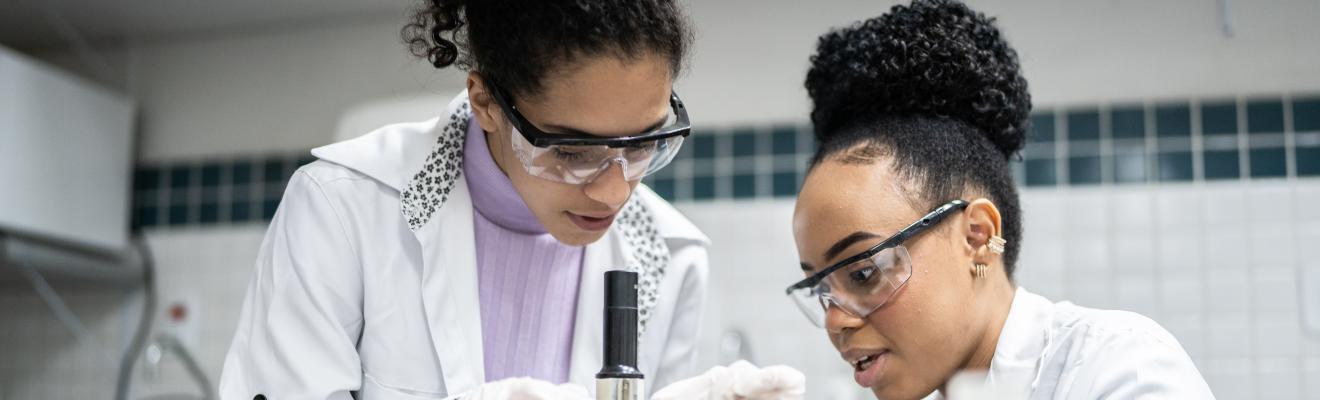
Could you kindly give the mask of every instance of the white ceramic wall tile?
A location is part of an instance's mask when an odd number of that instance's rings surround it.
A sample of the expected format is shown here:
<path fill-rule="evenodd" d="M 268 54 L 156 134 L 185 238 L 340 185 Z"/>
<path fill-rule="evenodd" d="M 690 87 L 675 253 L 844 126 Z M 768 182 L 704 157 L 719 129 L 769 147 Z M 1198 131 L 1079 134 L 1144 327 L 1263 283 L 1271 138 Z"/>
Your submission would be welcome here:
<path fill-rule="evenodd" d="M 1075 270 L 1067 273 L 1067 293 L 1064 298 L 1055 300 L 1070 300 L 1079 305 L 1086 307 L 1105 309 L 1115 308 L 1110 274 L 1104 270 Z"/>
<path fill-rule="evenodd" d="M 1296 358 L 1276 357 L 1261 357 L 1256 359 L 1255 365 L 1257 372 L 1257 399 L 1297 399 L 1302 398 L 1302 389 L 1300 362 Z"/>
<path fill-rule="evenodd" d="M 1114 227 L 1121 229 L 1148 229 L 1151 225 L 1155 211 L 1153 207 L 1155 198 L 1147 191 L 1119 191 L 1112 194 L 1109 198 Z"/>
<path fill-rule="evenodd" d="M 1212 357 L 1252 357 L 1253 336 L 1255 332 L 1252 328 L 1252 316 L 1247 313 L 1218 312 L 1208 315 L 1207 352 Z"/>
<path fill-rule="evenodd" d="M 1052 190 L 1036 190 L 1026 189 L 1021 192 L 1020 206 L 1023 211 L 1023 226 L 1026 237 L 1049 236 L 1062 232 L 1069 223 L 1068 216 L 1072 214 L 1073 206 L 1067 203 L 1065 199 Z"/>
<path fill-rule="evenodd" d="M 1144 274 L 1134 273 L 1119 273 L 1114 290 L 1115 304 L 1118 309 L 1136 312 L 1151 318 L 1159 318 L 1161 314 L 1159 295 L 1159 289 L 1148 272 Z"/>
<path fill-rule="evenodd" d="M 1197 358 L 1208 356 L 1206 330 L 1206 321 L 1203 314 L 1170 314 L 1166 313 L 1156 321 L 1174 336 L 1191 357 Z"/>
<path fill-rule="evenodd" d="M 1253 360 L 1245 357 L 1216 357 L 1208 359 L 1207 367 L 1202 370 L 1204 376 L 1216 398 L 1228 400 L 1237 399 L 1255 399 L 1255 374 L 1253 370 Z"/>
<path fill-rule="evenodd" d="M 1293 208 L 1293 190 L 1290 186 L 1272 185 L 1255 185 L 1247 191 L 1247 204 L 1245 208 L 1247 215 L 1253 223 L 1262 222 L 1289 222 L 1294 220 Z"/>
<path fill-rule="evenodd" d="M 1167 314 L 1185 315 L 1203 313 L 1206 307 L 1205 298 L 1205 286 L 1202 276 L 1194 270 L 1189 273 L 1174 273 L 1166 271 L 1160 283 L 1160 295 L 1162 311 Z"/>
<path fill-rule="evenodd" d="M 1320 183 L 1313 180 L 1305 182 L 1307 184 L 1300 184 L 1293 187 L 1293 207 L 1294 215 L 1297 220 L 1308 221 L 1320 221 L 1320 207 L 1316 206 L 1318 201 L 1320 201 Z"/>
<path fill-rule="evenodd" d="M 1309 334 L 1320 338 L 1320 265 L 1304 265 L 1297 271 L 1299 275 L 1298 284 L 1298 293 L 1301 320 L 1304 328 Z"/>
<path fill-rule="evenodd" d="M 1260 268 L 1254 270 L 1252 274 L 1254 281 L 1254 300 L 1253 308 L 1259 312 L 1283 312 L 1297 315 L 1299 308 L 1298 284 L 1300 277 L 1296 268 Z"/>
<path fill-rule="evenodd" d="M 1264 222 L 1260 223 L 1252 223 L 1247 240 L 1250 263 L 1254 268 L 1267 268 L 1290 267 L 1295 263 L 1296 254 L 1293 241 L 1293 223 L 1285 222 Z"/>
<path fill-rule="evenodd" d="M 1240 190 L 1224 190 L 1217 187 L 1213 188 L 1207 188 L 1199 200 L 1202 222 L 1207 226 L 1213 227 L 1232 226 L 1240 226 L 1246 221 L 1247 209 L 1247 202 L 1246 195 Z"/>
<path fill-rule="evenodd" d="M 1207 230 L 1204 234 L 1204 257 L 1205 265 L 1210 268 L 1241 269 L 1248 267 L 1248 244 L 1247 235 L 1244 231 L 1233 228 L 1216 228 Z"/>
<path fill-rule="evenodd" d="M 1250 273 L 1247 269 L 1241 268 L 1237 269 L 1222 269 L 1209 271 L 1206 276 L 1207 298 L 1207 311 L 1215 314 L 1227 312 L 1240 313 L 1251 312 L 1251 293 L 1252 289 Z"/>
<path fill-rule="evenodd" d="M 1310 357 L 1320 357 L 1320 331 L 1310 331 L 1304 327 L 1301 334 L 1302 342 L 1302 349 L 1301 353 L 1305 356 Z"/>
<path fill-rule="evenodd" d="M 1155 220 L 1161 228 L 1173 228 L 1189 226 L 1194 226 L 1200 222 L 1201 195 L 1184 187 L 1176 188 L 1163 188 L 1155 194 L 1156 200 Z"/>
<path fill-rule="evenodd" d="M 1157 265 L 1161 268 L 1182 271 L 1193 271 L 1203 269 L 1204 263 L 1203 242 L 1200 231 L 1189 227 L 1158 231 L 1158 236 L 1154 239 Z"/>
<path fill-rule="evenodd" d="M 1302 344 L 1301 340 L 1302 332 L 1296 313 L 1262 312 L 1255 314 L 1255 320 L 1253 324 L 1255 332 L 1255 346 L 1254 350 L 1258 356 L 1279 357 L 1289 356 L 1294 357 L 1300 353 Z"/>
<path fill-rule="evenodd" d="M 1017 266 L 1019 270 L 1045 271 L 1059 271 L 1065 269 L 1067 265 L 1066 252 L 1063 246 L 1053 240 L 1058 236 L 1033 235 L 1029 233 L 1019 255 Z"/>
<path fill-rule="evenodd" d="M 1077 232 L 1068 236 L 1065 246 L 1065 254 L 1066 268 L 1077 270 L 1103 270 L 1112 269 L 1113 265 L 1110 260 L 1110 250 L 1109 242 L 1103 231 L 1081 233 Z"/>
<path fill-rule="evenodd" d="M 1153 269 L 1156 263 L 1155 258 L 1155 239 L 1148 229 L 1146 230 L 1120 230 L 1114 233 L 1110 242 L 1111 262 L 1115 269 L 1141 269 L 1148 270 Z"/>
<path fill-rule="evenodd" d="M 1015 275 L 1016 282 L 1027 290 L 1047 298 L 1054 301 L 1064 299 L 1067 292 L 1065 288 L 1065 274 L 1057 270 L 1046 270 L 1038 271 L 1019 267 Z"/>
<path fill-rule="evenodd" d="M 1064 220 L 1068 224 L 1064 227 L 1066 232 L 1077 232 L 1081 233 L 1094 232 L 1105 232 L 1112 223 L 1111 218 L 1111 209 L 1107 203 L 1105 197 L 1093 190 L 1069 192 L 1067 197 L 1066 214 Z"/>
<path fill-rule="evenodd" d="M 1301 370 L 1303 374 L 1304 394 L 1302 398 L 1311 399 L 1320 398 L 1320 379 L 1316 379 L 1320 376 L 1320 357 L 1313 357 L 1309 356 L 1303 359 L 1303 365 Z"/>
<path fill-rule="evenodd" d="M 1294 242 L 1295 248 L 1299 251 L 1312 251 L 1320 245 L 1320 219 L 1314 220 L 1301 220 L 1296 222 L 1294 226 L 1294 231 L 1298 237 Z M 1309 264 L 1314 265 L 1315 261 L 1308 258 L 1300 261 L 1305 261 Z M 1315 208 L 1320 208 L 1319 202 Z"/>

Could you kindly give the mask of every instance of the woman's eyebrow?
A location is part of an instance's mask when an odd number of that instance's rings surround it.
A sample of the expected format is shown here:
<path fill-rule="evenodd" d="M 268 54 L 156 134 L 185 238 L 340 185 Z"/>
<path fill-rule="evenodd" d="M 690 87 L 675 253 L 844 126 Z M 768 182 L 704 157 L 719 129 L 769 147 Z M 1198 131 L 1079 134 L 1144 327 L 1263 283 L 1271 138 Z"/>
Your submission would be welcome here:
<path fill-rule="evenodd" d="M 859 231 L 851 234 L 838 241 L 827 250 L 824 255 L 826 261 L 834 258 L 849 247 L 860 241 L 876 238 L 881 238 L 884 236 L 868 232 Z"/>

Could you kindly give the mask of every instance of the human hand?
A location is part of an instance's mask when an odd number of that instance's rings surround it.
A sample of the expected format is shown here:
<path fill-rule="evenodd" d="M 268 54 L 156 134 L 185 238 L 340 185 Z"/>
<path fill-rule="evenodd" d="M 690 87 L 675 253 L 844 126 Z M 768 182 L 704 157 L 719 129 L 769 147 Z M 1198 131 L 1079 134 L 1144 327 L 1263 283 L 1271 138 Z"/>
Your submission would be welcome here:
<path fill-rule="evenodd" d="M 461 396 L 461 400 L 593 400 L 586 388 L 572 384 L 554 384 L 546 381 L 529 378 L 510 378 L 483 384 L 473 391 Z"/>
<path fill-rule="evenodd" d="M 759 368 L 749 362 L 740 360 L 727 367 L 717 366 L 698 376 L 679 381 L 659 390 L 652 396 L 650 400 L 801 400 L 805 392 L 805 376 L 800 372 L 790 367 L 781 365 Z"/>

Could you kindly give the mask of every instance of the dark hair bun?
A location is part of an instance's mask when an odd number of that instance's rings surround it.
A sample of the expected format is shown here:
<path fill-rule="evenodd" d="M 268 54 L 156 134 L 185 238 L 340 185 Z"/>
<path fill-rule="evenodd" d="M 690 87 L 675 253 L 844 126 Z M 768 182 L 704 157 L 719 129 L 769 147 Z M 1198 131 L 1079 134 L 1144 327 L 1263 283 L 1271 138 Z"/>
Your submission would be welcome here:
<path fill-rule="evenodd" d="M 1026 82 L 1021 74 L 1016 53 L 1004 39 L 991 18 L 970 9 L 960 2 L 951 0 L 914 0 L 909 6 L 897 5 L 885 14 L 821 36 L 805 83 L 814 106 L 811 116 L 818 140 L 824 141 L 841 128 L 879 118 L 902 115 L 923 115 L 952 118 L 977 128 L 1007 159 L 1023 148 L 1028 127 L 1031 102 Z"/>

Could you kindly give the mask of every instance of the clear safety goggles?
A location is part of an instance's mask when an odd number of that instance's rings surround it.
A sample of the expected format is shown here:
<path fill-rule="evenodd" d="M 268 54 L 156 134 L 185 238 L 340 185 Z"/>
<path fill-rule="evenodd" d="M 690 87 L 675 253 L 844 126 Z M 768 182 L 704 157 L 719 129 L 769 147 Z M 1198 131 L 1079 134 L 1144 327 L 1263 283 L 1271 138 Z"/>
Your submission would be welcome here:
<path fill-rule="evenodd" d="M 834 305 L 844 312 L 858 318 L 865 318 L 885 304 L 902 288 L 913 275 L 912 259 L 903 243 L 907 240 L 928 229 L 955 212 L 964 209 L 968 203 L 961 200 L 955 200 L 943 205 L 902 230 L 868 249 L 832 265 L 786 289 L 786 293 L 814 325 L 824 329 L 829 308 Z"/>
<path fill-rule="evenodd" d="M 837 306 L 847 314 L 863 319 L 884 304 L 911 278 L 913 269 L 910 256 L 904 246 L 898 246 L 882 250 L 867 258 L 855 262 L 828 276 L 816 285 L 790 290 L 789 295 L 812 323 L 818 327 L 825 327 L 826 314 L 831 305 Z"/>
<path fill-rule="evenodd" d="M 625 180 L 634 181 L 656 172 L 668 165 L 678 153 L 686 136 L 690 134 L 690 124 L 685 107 L 676 94 L 670 94 L 670 110 L 665 119 L 657 124 L 656 128 L 640 134 L 616 137 L 604 137 L 581 133 L 545 133 L 527 120 L 509 100 L 507 94 L 497 88 L 490 93 L 512 124 L 511 142 L 514 152 L 529 174 L 548 180 L 571 184 L 584 184 L 592 181 L 615 165 L 620 167 Z"/>

